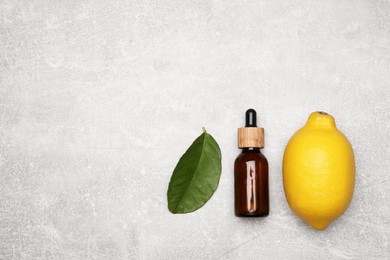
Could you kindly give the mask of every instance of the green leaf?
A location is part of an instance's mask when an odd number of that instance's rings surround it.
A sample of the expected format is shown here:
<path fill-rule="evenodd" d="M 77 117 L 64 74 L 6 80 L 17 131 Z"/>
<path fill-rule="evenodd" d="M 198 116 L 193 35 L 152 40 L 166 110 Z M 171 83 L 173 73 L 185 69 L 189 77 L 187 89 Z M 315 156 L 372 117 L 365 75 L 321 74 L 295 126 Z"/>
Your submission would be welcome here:
<path fill-rule="evenodd" d="M 203 132 L 192 144 L 180 159 L 173 172 L 170 181 L 167 194 L 168 196 L 168 207 L 171 212 L 175 214 L 180 213 L 187 213 L 195 211 L 204 205 L 211 197 L 217 188 L 221 174 L 221 151 L 215 139 L 203 128 Z"/>

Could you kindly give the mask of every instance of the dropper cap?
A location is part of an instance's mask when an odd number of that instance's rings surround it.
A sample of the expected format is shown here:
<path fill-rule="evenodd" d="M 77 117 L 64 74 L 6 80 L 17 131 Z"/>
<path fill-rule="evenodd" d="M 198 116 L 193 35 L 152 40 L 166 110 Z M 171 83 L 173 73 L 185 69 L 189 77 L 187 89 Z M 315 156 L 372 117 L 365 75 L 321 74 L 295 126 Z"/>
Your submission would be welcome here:
<path fill-rule="evenodd" d="M 245 119 L 246 119 L 245 123 L 245 127 L 257 127 L 257 114 L 255 110 L 253 109 L 248 109 L 245 114 Z"/>
<path fill-rule="evenodd" d="M 245 114 L 245 127 L 243 128 L 239 128 L 238 131 L 238 147 L 241 148 L 263 148 L 264 146 L 264 128 L 258 128 L 257 125 L 257 114 L 255 110 L 253 109 L 248 109 Z"/>

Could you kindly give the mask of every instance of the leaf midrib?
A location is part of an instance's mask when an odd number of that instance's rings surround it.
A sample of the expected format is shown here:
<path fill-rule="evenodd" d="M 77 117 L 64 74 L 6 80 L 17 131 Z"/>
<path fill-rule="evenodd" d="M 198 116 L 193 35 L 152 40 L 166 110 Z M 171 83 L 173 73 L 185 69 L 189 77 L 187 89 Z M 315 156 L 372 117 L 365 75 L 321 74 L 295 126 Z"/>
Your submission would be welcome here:
<path fill-rule="evenodd" d="M 194 172 L 188 185 L 187 186 L 185 191 L 179 202 L 177 204 L 174 210 L 175 213 L 177 209 L 181 203 L 183 199 L 186 195 L 188 190 L 188 186 L 189 188 L 194 178 L 198 171 L 198 168 L 203 157 L 203 153 L 205 146 L 205 142 L 207 134 L 208 133 L 204 133 L 203 143 L 202 148 L 201 155 L 197 164 L 197 166 Z"/>

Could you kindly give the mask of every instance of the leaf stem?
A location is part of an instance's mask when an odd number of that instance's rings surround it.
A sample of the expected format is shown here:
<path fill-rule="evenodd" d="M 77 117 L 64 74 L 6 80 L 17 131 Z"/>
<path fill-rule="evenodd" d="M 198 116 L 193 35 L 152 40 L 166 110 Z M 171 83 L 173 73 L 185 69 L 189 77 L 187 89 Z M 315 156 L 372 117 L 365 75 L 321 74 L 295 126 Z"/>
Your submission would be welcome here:
<path fill-rule="evenodd" d="M 207 133 L 206 129 L 204 128 L 206 127 L 202 127 L 203 133 Z"/>

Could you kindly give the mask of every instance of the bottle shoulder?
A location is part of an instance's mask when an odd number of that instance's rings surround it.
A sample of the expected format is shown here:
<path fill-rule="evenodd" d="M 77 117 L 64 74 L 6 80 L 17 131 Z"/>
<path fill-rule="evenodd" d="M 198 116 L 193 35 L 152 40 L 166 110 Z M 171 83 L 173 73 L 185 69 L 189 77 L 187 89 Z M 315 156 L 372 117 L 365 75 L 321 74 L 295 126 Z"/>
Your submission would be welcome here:
<path fill-rule="evenodd" d="M 266 158 L 263 153 L 262 153 L 258 150 L 259 151 L 248 152 L 248 151 L 240 153 L 237 157 L 235 161 L 235 163 L 237 163 L 249 161 L 253 160 L 257 161 L 261 161 L 268 164 L 268 162 Z"/>

